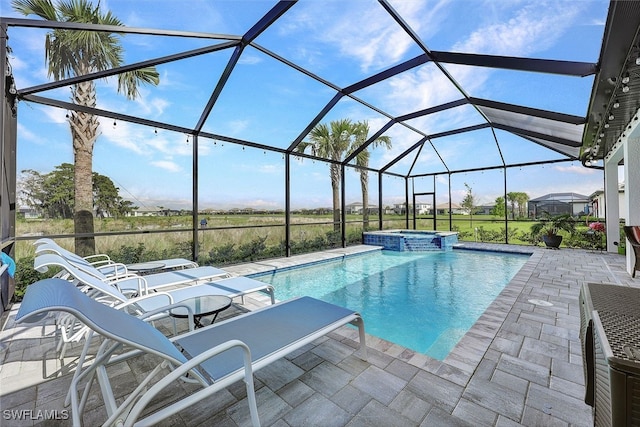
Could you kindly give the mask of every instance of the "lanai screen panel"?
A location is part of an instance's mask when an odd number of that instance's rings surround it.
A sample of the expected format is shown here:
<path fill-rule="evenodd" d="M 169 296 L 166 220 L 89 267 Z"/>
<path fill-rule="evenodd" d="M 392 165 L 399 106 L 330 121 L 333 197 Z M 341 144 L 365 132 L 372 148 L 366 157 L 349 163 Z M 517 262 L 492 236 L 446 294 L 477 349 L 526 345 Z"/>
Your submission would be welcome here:
<path fill-rule="evenodd" d="M 497 166 L 503 165 L 503 161 L 495 139 L 491 129 L 482 129 L 474 131 L 458 134 L 435 139 L 433 143 L 450 170 L 455 171 Z"/>
<path fill-rule="evenodd" d="M 408 149 L 422 139 L 423 135 L 410 128 L 401 124 L 395 124 L 385 131 L 382 136 L 390 138 L 391 147 L 389 148 L 383 142 L 376 144 L 372 142 L 367 149 L 369 153 L 369 164 L 371 168 L 380 170 L 400 156 Z M 411 164 L 412 156 L 410 155 L 405 159 L 398 160 L 398 167 L 390 170 L 403 175 L 407 175 Z M 350 164 L 356 164 L 356 159 L 353 159 Z M 373 137 L 373 131 L 368 134 Z"/>
<path fill-rule="evenodd" d="M 560 144 L 550 142 L 545 140 L 535 139 L 529 137 L 525 137 L 509 132 L 498 129 L 495 132 L 500 144 L 500 148 L 507 164 L 510 165 L 517 164 L 534 163 L 548 161 L 553 161 L 563 159 L 567 159 L 567 155 L 574 157 L 579 154 L 579 148 L 575 148 Z"/>
<path fill-rule="evenodd" d="M 260 44 L 318 76 L 331 82 L 340 87 L 345 87 L 420 53 L 407 34 L 398 27 L 377 0 L 360 0 L 356 2 L 330 1 L 300 1 L 293 6 L 255 41 Z"/>
<path fill-rule="evenodd" d="M 473 105 L 466 104 L 451 108 L 445 109 L 441 111 L 434 112 L 430 114 L 406 121 L 406 123 L 424 131 L 429 137 L 438 138 L 441 134 L 446 134 L 470 127 L 486 124 L 488 123 Z"/>
<path fill-rule="evenodd" d="M 542 117 L 537 117 L 530 114 L 525 114 L 493 108 L 481 106 L 480 109 L 490 120 L 492 124 L 505 130 L 511 131 L 515 133 L 521 133 L 535 138 L 547 140 L 554 143 L 576 147 L 580 147 L 584 125 L 576 123 L 569 123 Z"/>
<path fill-rule="evenodd" d="M 407 115 L 411 115 L 422 110 L 434 108 L 438 106 L 461 98 L 460 92 L 433 62 L 427 62 L 389 77 L 357 91 L 353 94 L 367 102 L 373 103 L 395 117 L 402 119 Z M 389 73 L 396 72 L 392 68 Z"/>
<path fill-rule="evenodd" d="M 284 149 L 288 147 L 314 117 L 335 95 L 334 90 L 310 78 L 299 71 L 251 47 L 246 47 L 242 53 L 211 112 L 205 124 L 204 130 L 213 133 Z"/>

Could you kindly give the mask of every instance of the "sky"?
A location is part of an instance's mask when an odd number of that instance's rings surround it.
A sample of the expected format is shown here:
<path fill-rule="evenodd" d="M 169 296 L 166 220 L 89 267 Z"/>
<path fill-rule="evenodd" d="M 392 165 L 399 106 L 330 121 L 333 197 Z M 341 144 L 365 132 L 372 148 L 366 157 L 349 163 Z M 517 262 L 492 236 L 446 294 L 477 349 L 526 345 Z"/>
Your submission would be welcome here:
<path fill-rule="evenodd" d="M 390 2 L 430 50 L 591 62 L 598 61 L 608 4 L 607 0 L 396 0 Z M 256 39 L 258 45 L 343 88 L 423 53 L 376 0 L 327 1 L 301 0 Z M 249 46 L 245 49 L 205 123 L 204 131 L 279 148 L 287 148 L 335 95 L 335 90 Z M 139 207 L 192 208 L 193 138 L 185 134 L 102 118 L 94 153 L 94 171 L 111 178 L 123 196 Z M 198 145 L 198 191 L 200 208 L 284 208 L 285 164 L 280 153 L 202 138 Z M 97 82 L 98 107 L 193 129 L 233 51 L 224 50 L 158 66 L 160 85 L 141 87 L 139 99 L 129 101 L 117 93 L 116 79 Z M 101 0 L 100 6 L 116 15 L 126 26 L 242 36 L 274 5 L 276 1 L 256 0 L 231 1 Z M 569 77 L 445 64 L 446 71 L 471 96 L 585 117 L 594 77 Z M 560 159 L 560 154 L 503 131 L 481 130 L 434 140 L 416 156 L 407 156 L 388 170 L 398 174 L 429 174 L 500 165 L 502 156 L 507 163 Z M 18 170 L 52 171 L 58 164 L 74 162 L 66 110 L 21 101 L 18 107 Z M 359 99 L 394 117 L 461 98 L 460 92 L 432 62 L 356 92 Z M 507 169 L 507 191 L 527 192 L 531 199 L 552 192 L 572 192 L 588 195 L 603 187 L 602 172 L 582 167 L 578 161 Z M 470 173 L 444 174 L 413 180 L 410 184 L 413 193 L 436 192 L 437 203 L 447 202 L 450 191 L 453 202 L 460 203 L 469 184 L 479 204 L 490 204 L 505 191 L 502 169 Z M 10 63 L 19 89 L 49 82 L 44 51 L 46 30 L 9 27 Z M 331 187 L 327 163 L 296 157 L 291 162 L 291 201 L 293 209 L 331 206 Z M 222 42 L 218 40 L 130 35 L 121 38 L 125 65 Z M 406 122 L 431 134 L 483 122 L 471 107 L 464 106 Z M 371 136 L 390 119 L 367 106 L 345 97 L 322 119 L 322 123 L 344 118 L 368 122 Z M 392 149 L 376 148 L 371 151 L 370 166 L 379 169 L 421 139 L 412 129 L 394 124 L 385 134 L 392 139 Z M 382 178 L 384 206 L 404 201 L 406 180 L 392 176 Z M 359 174 L 349 168 L 346 175 L 346 204 L 360 201 Z M 370 203 L 378 205 L 378 174 L 369 174 Z M 39 95 L 69 102 L 69 87 L 44 92 Z M 0 0 L 0 14 L 4 17 L 23 17 L 12 10 L 10 0 Z"/>

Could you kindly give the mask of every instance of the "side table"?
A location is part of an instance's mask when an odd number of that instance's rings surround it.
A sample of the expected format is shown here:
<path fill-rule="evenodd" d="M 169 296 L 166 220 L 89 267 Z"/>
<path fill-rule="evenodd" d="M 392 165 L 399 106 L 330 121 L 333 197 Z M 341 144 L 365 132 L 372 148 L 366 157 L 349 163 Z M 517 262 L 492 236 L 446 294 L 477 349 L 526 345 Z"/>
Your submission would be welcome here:
<path fill-rule="evenodd" d="M 201 319 L 206 316 L 213 315 L 212 323 L 215 321 L 219 313 L 229 308 L 232 302 L 232 298 L 222 295 L 209 295 L 205 296 L 198 296 L 180 301 L 181 304 L 188 306 L 193 314 L 195 328 L 200 328 L 206 326 L 201 323 Z M 170 310 L 169 314 L 173 317 L 180 318 L 188 318 L 188 313 L 186 307 L 177 307 Z"/>

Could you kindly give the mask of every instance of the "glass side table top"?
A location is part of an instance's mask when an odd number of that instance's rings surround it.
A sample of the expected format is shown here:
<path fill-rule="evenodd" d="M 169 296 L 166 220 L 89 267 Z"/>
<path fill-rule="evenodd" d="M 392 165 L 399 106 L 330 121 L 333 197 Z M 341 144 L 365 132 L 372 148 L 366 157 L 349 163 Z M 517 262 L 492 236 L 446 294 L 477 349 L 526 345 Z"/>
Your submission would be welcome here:
<path fill-rule="evenodd" d="M 197 328 L 205 326 L 201 322 L 202 317 L 214 315 L 211 323 L 213 323 L 220 312 L 230 307 L 232 299 L 226 296 L 220 295 L 209 295 L 190 298 L 180 302 L 180 303 L 189 307 L 193 313 L 195 326 Z M 188 313 L 186 307 L 177 307 L 170 310 L 170 315 L 177 318 L 188 318 Z"/>

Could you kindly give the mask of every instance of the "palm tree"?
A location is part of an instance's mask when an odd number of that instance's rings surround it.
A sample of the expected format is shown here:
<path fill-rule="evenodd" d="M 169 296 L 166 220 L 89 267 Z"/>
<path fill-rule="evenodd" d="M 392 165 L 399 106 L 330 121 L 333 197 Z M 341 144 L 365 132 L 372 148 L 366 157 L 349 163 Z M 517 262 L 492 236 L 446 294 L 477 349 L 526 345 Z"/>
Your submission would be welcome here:
<path fill-rule="evenodd" d="M 392 145 L 390 136 L 380 136 L 370 144 L 356 156 L 356 165 L 360 167 L 359 171 L 362 194 L 363 222 L 363 231 L 366 231 L 369 227 L 368 186 L 368 169 L 370 154 L 369 147 L 374 148 L 380 146 L 390 149 Z M 355 123 L 354 128 L 355 139 L 350 150 L 352 152 L 362 146 L 369 138 L 369 126 L 367 121 Z"/>
<path fill-rule="evenodd" d="M 72 77 L 110 69 L 120 66 L 123 62 L 123 50 L 116 33 L 54 29 L 45 36 L 45 53 L 48 64 L 48 75 L 57 81 Z M 75 235 L 80 235 L 75 238 L 75 252 L 81 255 L 89 255 L 95 253 L 95 242 L 92 236 L 94 230 L 92 169 L 93 149 L 98 136 L 99 121 L 97 117 L 87 113 L 72 111 L 69 118 L 73 144 L 75 169 L 74 186 L 75 193 L 74 214 Z M 99 2 L 96 7 L 88 0 L 62 0 L 54 4 L 51 0 L 13 0 L 12 5 L 15 10 L 25 15 L 36 15 L 43 19 L 52 21 L 86 23 L 119 26 L 124 26 L 111 12 L 101 12 Z M 159 74 L 154 67 L 147 67 L 118 75 L 118 92 L 125 94 L 128 99 L 134 99 L 139 95 L 138 84 L 145 83 L 157 85 L 159 81 Z M 71 89 L 72 103 L 89 107 L 96 107 L 96 88 L 94 80 L 74 84 Z"/>
<path fill-rule="evenodd" d="M 511 214 L 512 220 L 515 220 L 516 210 L 515 206 L 518 201 L 518 192 L 510 192 L 506 194 L 507 197 L 507 201 L 510 203 L 511 207 Z"/>
<path fill-rule="evenodd" d="M 325 124 L 319 124 L 314 127 L 309 135 L 309 141 L 303 141 L 296 147 L 296 151 L 303 153 L 309 148 L 312 155 L 332 160 L 336 162 L 330 163 L 330 173 L 333 201 L 333 222 L 335 231 L 340 231 L 341 216 L 340 215 L 340 198 L 341 168 L 338 162 L 342 161 L 344 154 L 349 150 L 354 132 L 354 126 L 350 119 L 340 119 L 342 120 L 332 121 L 329 126 Z"/>

